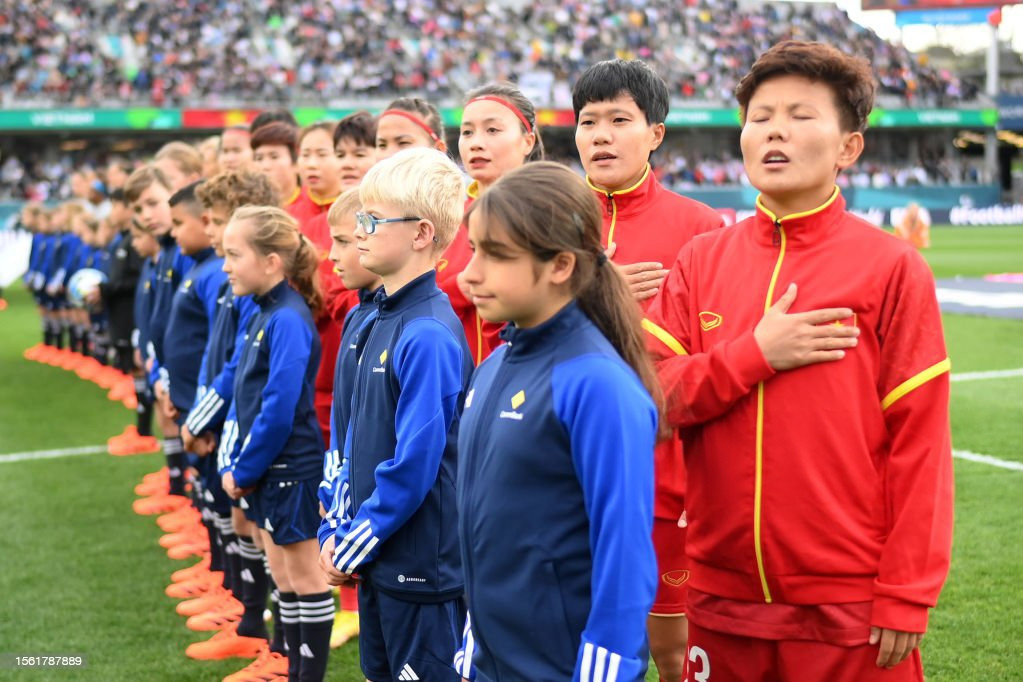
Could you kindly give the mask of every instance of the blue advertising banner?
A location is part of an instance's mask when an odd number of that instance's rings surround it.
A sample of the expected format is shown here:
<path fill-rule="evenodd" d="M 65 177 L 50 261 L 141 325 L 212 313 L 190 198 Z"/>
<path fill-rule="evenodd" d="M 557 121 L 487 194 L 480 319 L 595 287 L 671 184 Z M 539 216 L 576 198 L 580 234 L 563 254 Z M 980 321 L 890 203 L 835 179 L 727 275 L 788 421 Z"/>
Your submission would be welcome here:
<path fill-rule="evenodd" d="M 958 25 L 985 24 L 992 8 L 976 7 L 965 7 L 963 8 L 948 8 L 917 10 L 899 11 L 895 13 L 896 23 L 898 27 L 923 24 L 930 25 Z"/>
<path fill-rule="evenodd" d="M 998 128 L 1004 130 L 1023 131 L 1023 96 L 1017 95 L 1003 95 L 998 96 L 998 105 L 999 115 Z"/>

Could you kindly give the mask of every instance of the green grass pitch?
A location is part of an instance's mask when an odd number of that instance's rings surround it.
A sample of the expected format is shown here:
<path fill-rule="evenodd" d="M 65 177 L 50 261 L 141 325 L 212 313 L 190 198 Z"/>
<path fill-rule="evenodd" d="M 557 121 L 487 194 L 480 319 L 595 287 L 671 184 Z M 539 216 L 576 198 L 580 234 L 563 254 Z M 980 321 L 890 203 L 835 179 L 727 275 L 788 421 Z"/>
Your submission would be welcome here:
<path fill-rule="evenodd" d="M 1 680 L 218 680 L 242 667 L 245 661 L 197 662 L 184 657 L 185 646 L 206 637 L 187 630 L 163 591 L 171 572 L 189 563 L 170 561 L 157 543 L 160 533 L 152 518 L 132 514 L 133 487 L 144 474 L 162 466 L 160 455 L 117 458 L 95 454 L 0 464 L 0 653 L 71 653 L 87 655 L 88 666 L 80 670 L 0 670 Z M 956 530 L 952 571 L 923 643 L 924 665 L 929 682 L 987 681 L 1023 679 L 1023 580 L 1023 506 L 1023 473 L 956 459 Z M 133 416 L 118 404 L 107 401 L 99 389 L 67 372 L 23 360 L 20 353 L 39 338 L 37 317 L 28 295 L 16 285 L 6 292 L 11 306 L 0 314 L 0 454 L 100 444 L 123 429 Z M 952 384 L 953 446 L 1023 463 L 1023 376 Z M 939 278 L 1023 270 L 1023 228 L 958 228 L 938 227 L 932 230 L 932 247 L 925 254 Z M 1023 368 L 1023 321 L 946 315 L 945 328 L 954 372 Z M 328 679 L 344 682 L 361 680 L 355 643 L 332 652 Z"/>

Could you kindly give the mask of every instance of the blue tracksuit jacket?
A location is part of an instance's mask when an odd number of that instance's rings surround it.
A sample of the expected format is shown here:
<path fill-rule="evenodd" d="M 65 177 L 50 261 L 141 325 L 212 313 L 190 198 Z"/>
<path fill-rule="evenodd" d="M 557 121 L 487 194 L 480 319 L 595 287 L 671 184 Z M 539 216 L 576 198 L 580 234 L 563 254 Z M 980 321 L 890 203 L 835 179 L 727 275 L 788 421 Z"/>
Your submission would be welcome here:
<path fill-rule="evenodd" d="M 433 269 L 388 296 L 382 291 L 377 294 L 378 315 L 362 326 L 356 340 L 358 365 L 344 450 L 353 516 L 339 525 L 336 532 L 334 564 L 342 573 L 359 573 L 376 588 L 409 601 L 440 602 L 460 596 L 463 582 L 455 530 L 454 485 L 456 470 L 456 441 L 460 408 L 473 364 L 461 324 L 438 285 Z M 339 491 L 346 481 L 338 481 Z"/>
<path fill-rule="evenodd" d="M 320 478 L 324 449 L 313 403 L 313 385 L 320 359 L 320 341 L 310 312 L 304 300 L 285 280 L 266 293 L 254 298 L 259 309 L 250 321 L 235 376 L 233 401 L 229 410 L 218 455 L 221 474 L 231 471 L 239 488 L 253 487 L 262 481 L 298 481 Z"/>
<path fill-rule="evenodd" d="M 216 256 L 213 248 L 208 248 L 191 257 L 195 264 L 184 276 L 172 299 L 170 314 L 163 343 L 164 353 L 163 368 L 169 381 L 169 391 L 172 404 L 184 413 L 190 410 L 195 400 L 201 364 L 206 345 L 212 334 L 217 308 L 217 295 L 221 286 L 226 280 L 226 274 L 222 271 L 223 259 Z"/>
<path fill-rule="evenodd" d="M 251 318 L 258 311 L 258 307 L 251 296 L 236 297 L 233 293 L 229 282 L 225 281 L 219 289 L 213 328 L 202 359 L 196 403 L 190 412 L 186 423 L 190 432 L 197 435 L 207 431 L 212 431 L 219 435 L 233 397 L 235 373 L 244 347 L 244 338 Z"/>
<path fill-rule="evenodd" d="M 656 593 L 657 567 L 651 539 L 653 514 L 653 455 L 658 413 L 637 376 L 577 305 L 572 303 L 536 328 L 520 329 L 510 325 L 501 335 L 509 343 L 497 349 L 478 369 L 467 394 L 459 438 L 458 510 L 460 540 L 475 649 L 473 660 L 479 680 L 580 680 L 600 682 L 642 679 L 647 665 L 646 618 Z"/>
<path fill-rule="evenodd" d="M 149 378 L 151 384 L 155 384 L 160 377 L 160 369 L 164 361 L 164 344 L 173 298 L 184 274 L 194 266 L 194 260 L 183 255 L 173 238 L 168 235 L 163 235 L 158 238 L 161 248 L 156 260 L 150 304 L 150 313 L 148 325 L 148 342 L 145 355 L 154 360 Z"/>
<path fill-rule="evenodd" d="M 342 461 L 341 454 L 351 413 L 357 363 L 355 351 L 358 331 L 370 316 L 375 316 L 377 308 L 374 302 L 376 291 L 359 290 L 359 304 L 349 310 L 345 318 L 335 369 L 334 384 L 330 428 L 330 440 L 324 461 L 323 479 L 318 490 L 319 499 L 327 513 L 320 530 L 321 545 L 328 535 L 335 531 L 341 518 L 347 513 L 347 517 L 351 518 L 351 506 L 347 483 L 339 499 L 339 504 L 334 506 L 338 477 L 344 469 L 343 479 L 347 482 L 347 465 Z"/>

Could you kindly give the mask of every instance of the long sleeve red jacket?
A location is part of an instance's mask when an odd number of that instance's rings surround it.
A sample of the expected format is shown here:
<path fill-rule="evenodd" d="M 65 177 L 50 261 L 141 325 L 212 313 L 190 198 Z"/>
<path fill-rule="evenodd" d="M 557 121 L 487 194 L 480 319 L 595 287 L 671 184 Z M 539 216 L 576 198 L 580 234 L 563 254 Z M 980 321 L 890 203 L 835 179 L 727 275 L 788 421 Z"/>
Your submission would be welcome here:
<path fill-rule="evenodd" d="M 465 269 L 472 257 L 466 225 L 462 224 L 458 228 L 455 236 L 436 266 L 438 287 L 447 295 L 454 311 L 462 323 L 468 345 L 475 365 L 479 365 L 501 342 L 498 334 L 504 325 L 485 321 L 481 318 L 472 302 L 465 296 L 457 282 L 457 276 Z M 477 196 L 477 182 L 472 182 L 467 191 L 468 195 L 463 210 L 467 211 Z"/>
<path fill-rule="evenodd" d="M 711 595 L 748 602 L 798 604 L 872 603 L 871 625 L 905 631 L 924 632 L 929 608 L 934 606 L 949 568 L 952 528 L 953 486 L 949 418 L 949 365 L 931 271 L 913 248 L 846 212 L 837 188 L 829 201 L 813 211 L 777 218 L 759 204 L 756 215 L 727 229 L 696 238 L 684 248 L 644 321 L 669 405 L 668 420 L 682 429 L 687 471 L 688 553 L 692 561 L 692 588 Z M 794 281 L 799 289 L 791 313 L 829 307 L 850 307 L 855 316 L 839 322 L 860 328 L 859 344 L 838 361 L 774 373 L 752 334 L 763 314 Z"/>
<path fill-rule="evenodd" d="M 668 268 L 674 262 L 681 248 L 695 236 L 722 226 L 722 215 L 708 206 L 665 189 L 648 166 L 645 174 L 633 187 L 614 192 L 608 192 L 596 187 L 587 179 L 587 183 L 595 193 L 603 209 L 603 225 L 602 244 L 606 249 L 612 242 L 617 246 L 611 261 L 620 265 L 642 262 L 661 262 Z M 681 443 L 676 436 L 658 443 L 655 449 L 655 518 L 677 520 L 684 510 L 686 478 Z M 647 307 L 653 299 L 648 299 L 642 304 Z"/>
<path fill-rule="evenodd" d="M 329 443 L 330 423 L 330 410 L 333 394 L 335 367 L 341 336 L 341 326 L 348 309 L 358 302 L 357 292 L 346 289 L 334 269 L 333 264 L 329 259 L 331 240 L 329 228 L 326 218 L 331 203 L 318 203 L 307 196 L 305 201 L 294 202 L 286 208 L 299 221 L 301 230 L 318 249 L 320 257 L 319 278 L 324 300 L 324 308 L 316 317 L 315 321 L 321 344 L 321 360 L 314 383 L 314 403 L 319 424 L 325 436 L 325 443 Z"/>

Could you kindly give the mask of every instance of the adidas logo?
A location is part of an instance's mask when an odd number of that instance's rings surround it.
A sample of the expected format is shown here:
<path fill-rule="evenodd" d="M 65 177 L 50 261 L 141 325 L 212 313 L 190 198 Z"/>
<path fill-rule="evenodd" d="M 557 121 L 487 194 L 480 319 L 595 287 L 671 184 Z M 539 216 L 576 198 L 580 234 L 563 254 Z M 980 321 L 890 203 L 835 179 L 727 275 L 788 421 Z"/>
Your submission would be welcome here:
<path fill-rule="evenodd" d="M 302 643 L 299 650 L 301 657 L 308 658 L 313 658 L 315 657 L 311 649 L 307 643 Z M 413 679 L 418 679 L 417 677 Z"/>
<path fill-rule="evenodd" d="M 416 673 L 407 662 L 400 673 L 398 677 L 399 680 L 404 680 L 408 681 L 415 680 L 421 680 Z"/>
<path fill-rule="evenodd" d="M 240 575 L 241 579 L 245 582 L 254 584 L 254 577 L 249 569 L 243 569 Z"/>

